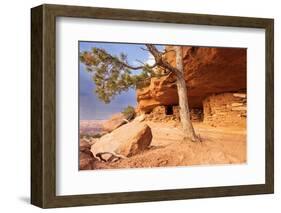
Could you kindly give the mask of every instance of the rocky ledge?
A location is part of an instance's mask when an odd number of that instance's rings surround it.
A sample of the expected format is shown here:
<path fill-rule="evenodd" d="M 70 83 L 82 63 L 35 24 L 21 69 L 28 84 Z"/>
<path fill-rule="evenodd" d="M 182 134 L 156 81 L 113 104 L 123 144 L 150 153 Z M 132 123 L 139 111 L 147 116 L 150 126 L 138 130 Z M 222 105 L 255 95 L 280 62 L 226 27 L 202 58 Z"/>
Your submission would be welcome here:
<path fill-rule="evenodd" d="M 246 87 L 246 49 L 242 48 L 216 48 L 194 47 L 184 47 L 183 49 L 184 71 L 185 77 L 188 87 L 189 104 L 191 108 L 202 108 L 204 99 L 209 95 L 230 92 L 245 91 Z M 152 78 L 149 85 L 137 90 L 138 111 L 149 112 L 157 106 L 166 105 L 178 105 L 178 99 L 175 78 L 172 74 L 164 77 Z M 173 52 L 169 52 L 167 55 L 167 60 L 173 64 L 175 63 L 175 56 Z"/>

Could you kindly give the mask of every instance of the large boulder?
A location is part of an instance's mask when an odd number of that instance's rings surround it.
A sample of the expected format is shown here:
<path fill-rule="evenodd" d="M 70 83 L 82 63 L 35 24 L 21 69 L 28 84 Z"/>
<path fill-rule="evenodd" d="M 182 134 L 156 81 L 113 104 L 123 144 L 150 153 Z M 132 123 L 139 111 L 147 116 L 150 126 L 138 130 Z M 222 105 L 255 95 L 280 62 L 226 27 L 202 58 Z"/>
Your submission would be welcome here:
<path fill-rule="evenodd" d="M 150 145 L 152 138 L 152 133 L 150 127 L 146 124 L 137 121 L 133 121 L 133 122 L 126 124 L 103 136 L 94 144 L 91 147 L 91 152 L 93 153 L 94 157 L 100 160 L 108 161 L 112 161 L 132 156 L 139 153 L 143 151 Z"/>
<path fill-rule="evenodd" d="M 103 130 L 107 132 L 110 132 L 127 123 L 127 117 L 122 113 L 119 113 L 115 114 L 109 119 L 103 123 Z"/>
<path fill-rule="evenodd" d="M 94 169 L 94 165 L 95 159 L 93 155 L 90 150 L 91 146 L 88 142 L 83 139 L 80 140 L 79 153 L 79 169 L 81 170 L 85 170 Z"/>

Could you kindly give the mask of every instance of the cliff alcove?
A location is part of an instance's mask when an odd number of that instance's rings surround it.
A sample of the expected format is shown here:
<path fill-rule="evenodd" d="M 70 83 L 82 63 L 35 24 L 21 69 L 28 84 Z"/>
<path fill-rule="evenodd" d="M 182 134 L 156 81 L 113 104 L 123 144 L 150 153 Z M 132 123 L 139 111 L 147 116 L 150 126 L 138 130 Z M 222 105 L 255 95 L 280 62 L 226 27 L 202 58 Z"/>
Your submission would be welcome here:
<path fill-rule="evenodd" d="M 246 49 L 240 48 L 216 48 L 194 47 L 183 47 L 184 75 L 187 84 L 188 94 L 187 93 L 191 114 L 194 120 L 204 120 L 204 122 L 214 126 L 218 125 L 222 126 L 231 125 L 244 127 L 246 122 L 246 109 Z M 178 106 L 178 97 L 175 77 L 171 74 L 166 76 L 152 78 L 149 83 L 142 87 L 137 89 L 137 98 L 138 104 L 137 109 L 138 113 L 144 113 L 148 114 L 155 113 L 159 115 L 159 106 L 164 106 L 165 110 L 164 115 L 169 116 L 173 115 L 176 121 L 178 117 L 173 109 Z M 166 59 L 173 64 L 175 63 L 175 53 L 172 51 L 166 54 Z M 233 94 L 241 94 L 245 96 L 241 104 Z M 240 107 L 224 107 L 233 104 Z M 170 47 L 168 45 L 165 50 L 169 51 Z M 222 115 L 226 117 L 223 119 L 219 119 Z M 148 119 L 155 117 L 151 115 Z M 210 115 L 210 109 L 212 112 Z"/>

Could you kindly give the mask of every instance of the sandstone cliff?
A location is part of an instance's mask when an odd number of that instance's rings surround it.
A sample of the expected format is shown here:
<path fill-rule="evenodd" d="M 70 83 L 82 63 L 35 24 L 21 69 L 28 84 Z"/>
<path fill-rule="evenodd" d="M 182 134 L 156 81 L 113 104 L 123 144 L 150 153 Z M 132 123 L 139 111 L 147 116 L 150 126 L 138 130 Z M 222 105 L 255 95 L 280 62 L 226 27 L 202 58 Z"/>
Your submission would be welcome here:
<path fill-rule="evenodd" d="M 242 48 L 216 48 L 194 47 L 183 47 L 183 53 L 185 77 L 188 87 L 188 94 L 190 108 L 203 108 L 203 100 L 210 95 L 229 92 L 237 92 L 246 90 L 246 49 Z M 177 105 L 178 101 L 177 90 L 173 74 L 158 78 L 152 78 L 149 85 L 137 90 L 138 110 L 144 112 L 151 112 L 156 106 L 167 105 Z M 175 63 L 175 55 L 172 51 L 167 54 L 167 60 L 172 63 Z M 169 46 L 165 49 L 170 50 Z"/>

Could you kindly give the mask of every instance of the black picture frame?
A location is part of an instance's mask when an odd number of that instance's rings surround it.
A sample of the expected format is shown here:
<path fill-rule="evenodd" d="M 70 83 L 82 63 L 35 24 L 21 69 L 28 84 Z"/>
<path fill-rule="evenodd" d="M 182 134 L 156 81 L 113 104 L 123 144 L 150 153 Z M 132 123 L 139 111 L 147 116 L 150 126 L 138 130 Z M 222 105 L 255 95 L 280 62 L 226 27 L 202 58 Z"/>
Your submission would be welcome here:
<path fill-rule="evenodd" d="M 172 200 L 198 198 L 261 194 L 274 193 L 274 20 L 272 19 L 194 14 L 149 11 L 118 9 L 101 8 L 45 4 L 31 9 L 31 203 L 39 207 L 46 208 L 108 204 Z M 265 29 L 266 38 L 265 42 L 266 46 L 266 70 L 265 74 L 266 78 L 266 113 L 265 126 L 266 124 L 265 149 L 266 162 L 265 171 L 265 184 L 259 184 L 235 186 L 229 186 L 183 189 L 160 190 L 154 191 L 139 191 L 131 192 L 59 196 L 56 195 L 56 65 L 56 17 L 90 18 L 101 19 L 136 21 L 185 24 L 217 26 L 242 27 Z"/>

